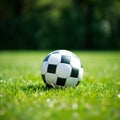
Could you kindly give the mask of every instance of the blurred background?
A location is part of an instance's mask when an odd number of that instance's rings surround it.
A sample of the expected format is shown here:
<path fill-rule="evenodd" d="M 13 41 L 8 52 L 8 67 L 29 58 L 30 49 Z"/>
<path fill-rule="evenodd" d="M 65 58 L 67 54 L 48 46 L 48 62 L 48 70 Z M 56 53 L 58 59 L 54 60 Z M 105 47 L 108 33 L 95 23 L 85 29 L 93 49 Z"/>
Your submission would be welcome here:
<path fill-rule="evenodd" d="M 0 50 L 35 50 L 58 49 L 64 49 L 85 50 L 120 50 L 120 0 L 0 0 Z"/>

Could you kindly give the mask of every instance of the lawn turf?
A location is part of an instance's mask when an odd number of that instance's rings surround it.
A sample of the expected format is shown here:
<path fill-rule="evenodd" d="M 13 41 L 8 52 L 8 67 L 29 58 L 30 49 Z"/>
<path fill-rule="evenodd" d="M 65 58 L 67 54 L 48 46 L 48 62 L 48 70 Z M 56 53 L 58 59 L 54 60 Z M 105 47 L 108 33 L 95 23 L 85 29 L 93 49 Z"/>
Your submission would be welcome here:
<path fill-rule="evenodd" d="M 97 120 L 120 120 L 120 52 L 97 52 L 93 51 L 89 52 L 73 51 L 75 53 L 80 57 L 83 64 L 84 70 L 84 75 L 83 80 L 78 86 L 74 88 L 58 89 L 47 89 L 44 84 L 41 78 L 40 73 L 40 68 L 42 61 L 47 54 L 52 51 L 31 51 L 27 52 L 23 51 L 15 52 L 16 51 L 9 52 L 1 51 L 0 54 L 0 120 L 59 120 Z"/>

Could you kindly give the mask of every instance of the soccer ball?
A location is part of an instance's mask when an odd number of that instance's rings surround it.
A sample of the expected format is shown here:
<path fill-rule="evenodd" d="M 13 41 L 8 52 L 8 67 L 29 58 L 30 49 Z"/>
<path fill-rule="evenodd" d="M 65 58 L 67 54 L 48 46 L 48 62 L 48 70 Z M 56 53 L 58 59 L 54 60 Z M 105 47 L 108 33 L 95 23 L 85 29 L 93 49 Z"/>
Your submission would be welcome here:
<path fill-rule="evenodd" d="M 82 79 L 83 75 L 83 68 L 79 58 L 73 53 L 69 51 L 65 50 L 57 50 L 55 51 L 54 51 L 47 55 L 43 61 L 41 69 L 41 75 L 43 80 L 46 85 L 46 86 L 53 87 L 70 87 L 77 86 Z"/>

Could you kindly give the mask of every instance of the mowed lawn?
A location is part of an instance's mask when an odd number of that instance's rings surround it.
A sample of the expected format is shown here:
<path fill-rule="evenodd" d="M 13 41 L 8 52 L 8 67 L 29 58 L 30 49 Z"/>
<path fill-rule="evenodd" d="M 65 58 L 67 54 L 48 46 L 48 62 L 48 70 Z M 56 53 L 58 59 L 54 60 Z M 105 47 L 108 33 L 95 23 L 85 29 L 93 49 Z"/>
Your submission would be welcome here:
<path fill-rule="evenodd" d="M 0 120 L 120 120 L 120 52 L 97 52 L 93 51 L 89 52 L 77 51 L 72 51 L 79 56 L 83 64 L 84 70 L 84 74 L 83 79 L 80 84 L 76 87 L 72 88 L 60 89 L 47 89 L 44 84 L 41 78 L 40 71 L 41 63 L 44 58 L 50 51 L 33 51 L 25 52 L 23 51 L 19 52 L 0 52 Z"/>

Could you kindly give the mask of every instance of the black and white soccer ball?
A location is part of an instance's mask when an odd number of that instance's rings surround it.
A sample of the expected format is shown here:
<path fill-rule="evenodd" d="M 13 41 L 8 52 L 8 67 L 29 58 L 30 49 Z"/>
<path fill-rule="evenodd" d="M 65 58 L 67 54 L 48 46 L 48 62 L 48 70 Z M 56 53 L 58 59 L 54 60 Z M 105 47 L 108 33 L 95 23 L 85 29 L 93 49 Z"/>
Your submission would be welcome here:
<path fill-rule="evenodd" d="M 43 61 L 41 69 L 41 75 L 43 80 L 46 85 L 46 86 L 53 87 L 70 87 L 77 86 L 82 79 L 83 75 L 83 69 L 80 59 L 73 53 L 69 51 L 65 50 L 57 50 L 55 51 L 54 51 L 47 55 Z"/>

